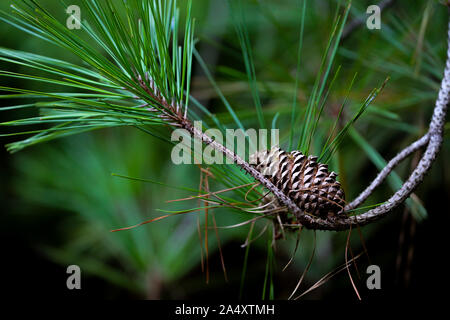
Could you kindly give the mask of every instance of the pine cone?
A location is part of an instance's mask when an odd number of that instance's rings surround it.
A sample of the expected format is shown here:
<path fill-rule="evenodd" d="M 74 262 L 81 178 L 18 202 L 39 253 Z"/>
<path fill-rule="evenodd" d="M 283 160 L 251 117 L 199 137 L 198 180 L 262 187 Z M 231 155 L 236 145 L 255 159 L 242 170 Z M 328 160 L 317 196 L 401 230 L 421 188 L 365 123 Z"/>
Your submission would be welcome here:
<path fill-rule="evenodd" d="M 345 200 L 345 196 L 340 184 L 336 179 L 337 175 L 335 172 L 329 172 L 327 164 L 318 163 L 315 156 L 305 156 L 299 151 L 294 151 L 287 153 L 277 147 L 273 147 L 270 151 L 265 150 L 254 154 L 250 156 L 250 164 L 263 174 L 269 177 L 272 183 L 296 203 L 301 210 L 308 214 L 324 218 L 336 216 L 344 213 Z"/>

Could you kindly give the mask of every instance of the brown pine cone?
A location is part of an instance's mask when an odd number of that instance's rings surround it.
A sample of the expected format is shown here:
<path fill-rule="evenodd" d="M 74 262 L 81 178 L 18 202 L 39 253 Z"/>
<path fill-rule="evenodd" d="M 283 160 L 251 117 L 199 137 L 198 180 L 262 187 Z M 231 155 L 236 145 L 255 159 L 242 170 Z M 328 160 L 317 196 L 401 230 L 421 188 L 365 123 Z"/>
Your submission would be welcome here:
<path fill-rule="evenodd" d="M 310 215 L 317 216 L 324 218 L 336 216 L 344 213 L 345 199 L 345 195 L 340 184 L 336 179 L 337 175 L 335 172 L 329 172 L 327 164 L 318 163 L 315 156 L 305 156 L 299 151 L 294 151 L 287 153 L 277 147 L 273 147 L 270 151 L 265 150 L 254 154 L 250 156 L 250 164 L 263 174 L 269 177 L 272 183 L 283 192 L 298 205 L 301 210 Z"/>

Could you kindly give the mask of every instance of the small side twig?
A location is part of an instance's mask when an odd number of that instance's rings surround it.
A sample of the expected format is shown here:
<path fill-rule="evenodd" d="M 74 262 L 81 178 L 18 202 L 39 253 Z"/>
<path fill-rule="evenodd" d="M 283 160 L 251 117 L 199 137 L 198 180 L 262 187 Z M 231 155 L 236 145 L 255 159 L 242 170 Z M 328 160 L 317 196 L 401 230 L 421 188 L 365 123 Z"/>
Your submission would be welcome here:
<path fill-rule="evenodd" d="M 373 192 L 388 176 L 392 172 L 395 167 L 410 155 L 427 144 L 429 140 L 428 134 L 426 134 L 420 138 L 397 154 L 394 158 L 392 158 L 367 188 L 355 199 L 345 207 L 345 211 L 359 207 Z"/>

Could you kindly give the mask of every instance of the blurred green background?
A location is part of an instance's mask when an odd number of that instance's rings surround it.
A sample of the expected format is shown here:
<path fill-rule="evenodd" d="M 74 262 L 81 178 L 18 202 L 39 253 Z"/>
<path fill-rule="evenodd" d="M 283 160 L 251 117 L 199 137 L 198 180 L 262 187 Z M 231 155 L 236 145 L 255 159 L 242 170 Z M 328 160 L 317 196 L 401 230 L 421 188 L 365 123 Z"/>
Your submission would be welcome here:
<path fill-rule="evenodd" d="M 239 297 L 245 252 L 243 247 L 250 226 L 218 230 L 228 278 L 225 282 L 215 231 L 209 230 L 209 258 L 210 280 L 207 284 L 201 265 L 201 246 L 197 229 L 197 214 L 203 222 L 203 214 L 192 213 L 172 217 L 128 231 L 110 233 L 112 229 L 131 225 L 164 214 L 156 209 L 173 210 L 196 206 L 196 202 L 167 204 L 167 200 L 188 197 L 190 193 L 160 185 L 119 178 L 111 173 L 158 181 L 174 186 L 198 188 L 200 172 L 197 166 L 174 165 L 170 160 L 171 146 L 133 128 L 118 128 L 87 133 L 35 146 L 10 156 L 3 147 L 0 152 L 1 243 L 3 248 L 2 273 L 6 280 L 6 290 L 13 296 L 179 299 L 209 299 Z M 426 131 L 444 68 L 446 46 L 447 10 L 439 1 L 418 1 L 396 0 L 381 13 L 382 30 L 368 30 L 364 24 L 345 35 L 338 52 L 336 65 L 341 65 L 340 74 L 328 97 L 324 123 L 334 121 L 351 79 L 357 71 L 356 81 L 350 93 L 350 106 L 344 110 L 344 118 L 348 120 L 372 89 L 391 77 L 386 87 L 343 143 L 331 163 L 339 173 L 348 199 L 354 198 L 375 176 L 382 163 Z M 357 261 L 359 275 L 353 268 L 353 278 L 364 299 L 397 297 L 399 293 L 418 297 L 434 286 L 434 275 L 445 275 L 447 266 L 439 261 L 446 252 L 445 222 L 448 218 L 450 142 L 445 138 L 442 150 L 431 171 L 416 193 L 418 200 L 398 209 L 385 219 L 361 229 L 370 259 L 364 256 Z M 308 1 L 300 75 L 299 90 L 295 93 L 300 1 L 262 1 L 245 1 L 245 13 L 264 110 L 270 120 L 278 113 L 278 128 L 289 126 L 292 97 L 296 93 L 300 109 L 307 103 L 333 23 L 339 1 Z M 223 91 L 247 128 L 255 125 L 255 117 L 238 40 L 227 3 L 221 0 L 196 0 L 193 7 L 199 51 Z M 313 231 L 303 231 L 294 263 L 283 272 L 295 246 L 295 234 L 276 243 L 273 280 L 275 298 L 284 299 L 289 296 L 309 261 L 314 241 Z M 315 256 L 299 292 L 306 290 L 323 276 L 343 264 L 347 233 L 317 232 Z M 0 21 L 0 46 L 41 54 L 74 62 L 79 61 L 63 51 Z M 246 276 L 243 282 L 243 297 L 257 299 L 261 297 L 266 276 L 267 238 L 263 236 L 250 246 Z M 233 124 L 222 103 L 200 67 L 194 64 L 192 94 L 232 129 Z M 304 298 L 309 299 L 357 299 L 345 270 Z M 398 175 L 382 185 L 366 204 L 377 203 L 387 198 L 418 159 L 416 154 L 397 168 Z M 382 271 L 382 291 L 365 290 L 366 267 L 370 264 L 378 264 Z M 82 272 L 82 290 L 66 290 L 66 267 L 72 264 L 80 265 Z M 0 78 L 0 84 L 24 88 L 48 89 L 49 84 Z M 221 208 L 215 215 L 219 227 L 243 221 L 241 217 Z M 366 19 L 365 10 L 371 1 L 354 1 L 347 25 L 359 18 Z M 24 117 L 25 111 L 1 111 L 1 122 Z M 64 19 L 67 15 L 55 1 L 41 1 Z M 352 237 L 353 252 L 359 253 L 362 247 L 358 231 L 354 230 Z M 1 69 L 22 72 L 20 67 L 0 62 Z M 17 139 L 1 136 L 0 144 L 4 145 Z M 9 10 L 9 1 L 1 1 L 0 10 Z M 10 128 L 0 127 L 0 133 L 12 132 Z M 9 105 L 9 101 L 2 99 L 0 105 Z M 253 235 L 264 227 L 262 222 Z"/>

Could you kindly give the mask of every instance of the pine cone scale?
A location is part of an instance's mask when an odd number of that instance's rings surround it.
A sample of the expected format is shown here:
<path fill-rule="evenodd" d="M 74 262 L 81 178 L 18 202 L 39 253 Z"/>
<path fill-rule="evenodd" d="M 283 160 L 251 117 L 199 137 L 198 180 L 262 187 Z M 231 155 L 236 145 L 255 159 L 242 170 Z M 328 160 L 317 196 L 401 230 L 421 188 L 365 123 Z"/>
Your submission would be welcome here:
<path fill-rule="evenodd" d="M 297 204 L 305 213 L 323 218 L 343 214 L 343 209 L 345 205 L 345 195 L 340 184 L 336 179 L 338 175 L 334 172 L 329 172 L 327 164 L 317 163 L 318 157 L 314 156 L 306 156 L 299 151 L 293 151 L 288 153 L 276 147 L 268 151 L 259 152 L 251 156 L 256 158 L 256 164 L 251 164 L 260 172 L 269 177 L 272 183 Z"/>

